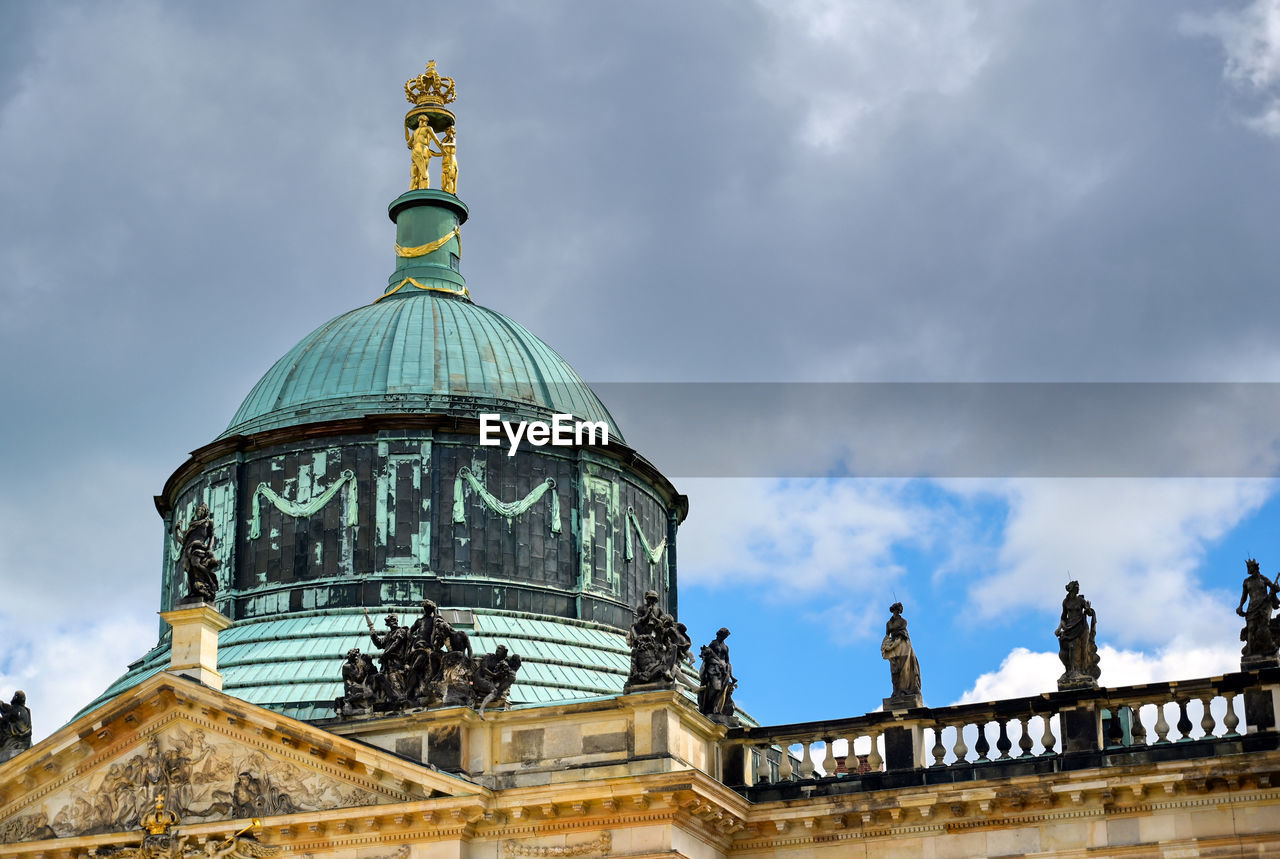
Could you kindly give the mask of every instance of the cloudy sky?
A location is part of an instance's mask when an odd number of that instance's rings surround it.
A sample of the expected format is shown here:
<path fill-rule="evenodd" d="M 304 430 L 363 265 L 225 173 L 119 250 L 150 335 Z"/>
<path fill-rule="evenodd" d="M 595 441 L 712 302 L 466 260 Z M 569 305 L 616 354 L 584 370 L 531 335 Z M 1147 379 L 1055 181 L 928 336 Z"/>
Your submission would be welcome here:
<path fill-rule="evenodd" d="M 308 330 L 378 295 L 394 262 L 385 205 L 407 187 L 402 84 L 431 58 L 458 81 L 460 194 L 471 207 L 463 266 L 476 301 L 514 317 L 557 348 L 589 381 L 621 383 L 885 383 L 1272 383 L 1280 379 L 1280 0 L 1225 3 L 738 0 L 697 3 L 43 4 L 0 1 L 0 353 L 4 434 L 0 452 L 0 694 L 27 689 L 40 736 L 53 730 L 155 641 L 162 528 L 150 499 L 188 452 L 217 436 L 257 378 Z M 892 597 L 905 601 L 930 704 L 1044 691 L 1058 674 L 1052 633 L 1065 580 L 1077 577 L 1099 613 L 1105 683 L 1229 671 L 1239 657 L 1234 607 L 1245 556 L 1257 555 L 1270 576 L 1280 565 L 1275 455 L 1280 425 L 1225 409 L 1185 430 L 1175 418 L 1134 424 L 1140 441 L 1243 460 L 1193 480 L 1174 465 L 1127 471 L 1020 468 L 1011 463 L 827 479 L 814 474 L 860 474 L 846 454 L 780 472 L 675 462 L 681 415 L 628 434 L 691 495 L 692 513 L 681 535 L 682 618 L 701 639 L 728 624 L 743 703 L 765 722 L 828 718 L 873 710 L 889 688 L 877 645 Z M 766 397 L 756 417 L 788 450 L 808 444 L 804 419 Z M 739 463 L 756 461 L 750 428 L 736 419 L 718 436 Z M 1060 442 L 1028 405 L 1019 450 Z"/>

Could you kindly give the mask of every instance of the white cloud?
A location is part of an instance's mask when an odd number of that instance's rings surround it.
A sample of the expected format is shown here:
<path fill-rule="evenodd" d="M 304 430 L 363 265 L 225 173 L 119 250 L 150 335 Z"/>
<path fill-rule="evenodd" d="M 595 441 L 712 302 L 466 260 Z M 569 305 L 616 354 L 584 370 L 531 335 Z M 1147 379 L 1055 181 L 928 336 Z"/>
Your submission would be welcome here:
<path fill-rule="evenodd" d="M 1082 592 L 1098 612 L 1100 636 L 1123 644 L 1202 646 L 1234 640 L 1236 621 L 1229 599 L 1208 595 L 1197 574 L 1209 546 L 1258 509 L 1276 487 L 1267 480 L 1097 479 L 1039 479 L 1008 481 L 995 485 L 948 483 L 956 491 L 995 491 L 1006 497 L 1009 508 L 994 573 L 980 576 L 969 591 L 978 616 L 989 617 L 1031 606 L 1056 615 L 1068 580 L 1080 580 Z M 1241 568 L 1225 572 L 1243 577 L 1243 558 L 1249 547 L 1241 547 Z"/>
<path fill-rule="evenodd" d="M 949 0 L 906 4 L 885 0 L 852 4 L 838 0 L 757 0 L 776 22 L 776 48 L 758 71 L 760 89 L 764 97 L 781 105 L 803 104 L 803 118 L 798 138 L 814 149 L 834 150 L 842 146 L 856 128 L 892 116 L 906 101 L 919 96 L 951 96 L 965 89 L 982 69 L 992 52 L 993 35 L 981 28 L 971 4 Z"/>
<path fill-rule="evenodd" d="M 122 674 L 129 663 L 141 656 L 155 643 L 158 626 L 127 618 L 109 618 L 100 622 L 78 624 L 69 631 L 52 632 L 11 643 L 6 658 L 7 670 L 0 673 L 0 692 L 6 701 L 18 688 L 26 693 L 33 720 L 33 739 L 36 743 L 58 728 L 106 689 L 108 685 Z"/>
<path fill-rule="evenodd" d="M 902 541 L 918 539 L 933 517 L 927 507 L 905 499 L 900 481 L 742 479 L 700 479 L 681 481 L 694 509 L 715 511 L 715 516 L 681 532 L 680 555 L 684 580 L 716 584 L 727 580 L 772 581 L 806 592 L 815 592 L 839 582 L 843 586 L 868 584 L 885 575 L 896 576 L 904 571 L 892 561 L 892 549 Z"/>
<path fill-rule="evenodd" d="M 693 510 L 715 511 L 680 533 L 681 582 L 702 584 L 755 583 L 787 591 L 788 598 L 798 600 L 823 594 L 825 607 L 816 617 L 843 637 L 867 635 L 883 619 L 885 596 L 907 571 L 893 559 L 897 546 L 929 542 L 937 531 L 944 513 L 909 497 L 904 481 L 723 479 L 682 480 Z"/>
<path fill-rule="evenodd" d="M 1246 124 L 1258 132 L 1274 137 L 1280 137 L 1280 0 L 1256 0 L 1239 11 L 1218 11 L 1211 15 L 1188 15 L 1182 19 L 1182 30 L 1188 34 L 1216 37 L 1220 42 L 1227 57 L 1223 75 L 1251 105 Z"/>
<path fill-rule="evenodd" d="M 158 640 L 159 579 L 157 571 L 163 528 L 150 503 L 156 477 L 137 463 L 67 459 L 35 480 L 13 482 L 6 497 L 0 499 L 0 578 L 6 598 L 0 608 L 0 626 L 5 630 L 6 644 L 0 655 L 0 694 L 6 701 L 18 687 L 27 693 L 37 741 L 58 727 L 100 693 Z"/>
<path fill-rule="evenodd" d="M 1152 653 L 1130 650 L 1120 650 L 1105 643 L 1099 646 L 1100 685 L 1112 687 L 1213 676 L 1239 670 L 1239 648 L 1231 645 L 1212 647 L 1170 647 Z M 1016 647 L 1006 656 L 997 670 L 980 675 L 972 687 L 965 691 L 955 703 L 960 704 L 1031 696 L 1054 690 L 1063 667 L 1056 652 L 1035 652 L 1023 647 Z"/>

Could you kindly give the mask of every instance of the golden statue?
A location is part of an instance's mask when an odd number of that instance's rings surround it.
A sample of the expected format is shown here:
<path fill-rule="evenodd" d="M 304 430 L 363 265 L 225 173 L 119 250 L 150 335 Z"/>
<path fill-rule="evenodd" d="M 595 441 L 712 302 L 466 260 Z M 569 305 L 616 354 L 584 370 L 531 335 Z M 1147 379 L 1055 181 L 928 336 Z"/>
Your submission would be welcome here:
<path fill-rule="evenodd" d="M 411 153 L 411 181 L 410 190 L 429 189 L 429 169 L 431 157 L 442 155 L 439 141 L 429 124 L 427 116 L 423 115 L 419 117 L 417 126 L 409 142 Z"/>
<path fill-rule="evenodd" d="M 405 96 L 414 106 L 405 117 L 405 140 L 411 152 L 411 190 L 430 189 L 429 168 L 432 157 L 440 158 L 442 162 L 441 188 L 450 193 L 456 193 L 457 177 L 456 145 L 454 137 L 454 114 L 445 106 L 455 100 L 455 85 L 452 78 L 443 77 L 437 72 L 435 60 L 427 63 L 426 72 L 405 82 Z M 445 138 L 443 142 L 436 135 L 437 131 L 443 132 Z"/>
<path fill-rule="evenodd" d="M 449 193 L 457 194 L 458 169 L 456 151 L 455 129 L 451 126 L 445 132 L 445 137 L 441 147 L 441 157 L 442 161 L 441 174 L 441 189 Z"/>

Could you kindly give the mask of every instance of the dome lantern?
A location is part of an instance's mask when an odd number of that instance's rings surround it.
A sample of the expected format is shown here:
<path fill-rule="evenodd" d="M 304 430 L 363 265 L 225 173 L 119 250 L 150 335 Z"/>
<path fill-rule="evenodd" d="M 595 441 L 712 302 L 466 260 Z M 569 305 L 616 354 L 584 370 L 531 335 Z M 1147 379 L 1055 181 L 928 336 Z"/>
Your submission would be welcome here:
<path fill-rule="evenodd" d="M 426 72 L 405 82 L 405 95 L 413 106 L 405 116 L 404 129 L 406 144 L 410 151 L 410 190 L 395 200 L 389 207 L 389 215 L 396 224 L 396 266 L 381 297 L 377 300 L 422 290 L 445 293 L 469 300 L 465 279 L 460 272 L 460 227 L 468 218 L 468 208 L 457 198 L 458 166 L 456 152 L 455 115 L 445 106 L 455 101 L 454 79 L 440 76 L 433 60 L 428 63 Z M 439 159 L 439 190 L 431 189 L 432 159 Z"/>

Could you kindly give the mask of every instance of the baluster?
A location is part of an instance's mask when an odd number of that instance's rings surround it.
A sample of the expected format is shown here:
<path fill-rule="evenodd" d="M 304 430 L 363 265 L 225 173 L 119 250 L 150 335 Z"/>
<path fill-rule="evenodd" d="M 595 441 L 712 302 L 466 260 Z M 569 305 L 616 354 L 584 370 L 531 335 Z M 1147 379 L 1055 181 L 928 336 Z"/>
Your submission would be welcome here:
<path fill-rule="evenodd" d="M 1229 738 L 1238 736 L 1236 729 L 1238 727 L 1240 720 L 1234 709 L 1234 701 L 1237 694 L 1233 692 L 1229 692 L 1224 695 L 1226 706 L 1226 711 L 1224 719 L 1224 724 L 1226 731 L 1223 738 Z"/>
<path fill-rule="evenodd" d="M 1032 750 L 1034 746 L 1034 742 L 1030 735 L 1030 716 L 1022 716 L 1018 718 L 1020 729 L 1020 734 L 1018 745 L 1022 753 L 1019 757 L 1022 758 L 1032 757 Z"/>
<path fill-rule="evenodd" d="M 1187 707 L 1188 703 L 1187 699 L 1179 698 L 1177 702 L 1180 712 L 1180 716 L 1176 726 L 1180 734 L 1179 742 L 1186 742 L 1191 740 L 1190 734 L 1193 724 L 1189 717 Z"/>
<path fill-rule="evenodd" d="M 1140 706 L 1130 708 L 1132 720 L 1131 729 L 1131 734 L 1134 746 L 1147 746 L 1147 735 L 1145 727 L 1142 720 L 1141 713 L 1142 706 Z"/>
<path fill-rule="evenodd" d="M 802 749 L 801 753 L 799 769 L 799 777 L 802 779 L 809 779 L 814 777 L 815 770 L 811 752 L 812 740 L 805 740 L 800 743 Z"/>
<path fill-rule="evenodd" d="M 871 732 L 871 743 L 868 761 L 869 767 L 871 772 L 880 772 L 883 764 L 883 760 L 879 751 L 878 744 L 880 735 L 878 731 Z"/>
<path fill-rule="evenodd" d="M 1157 703 L 1157 720 L 1154 727 L 1156 732 L 1156 745 L 1169 743 L 1168 735 L 1170 728 L 1165 716 L 1165 703 Z"/>
<path fill-rule="evenodd" d="M 1044 749 L 1043 754 L 1055 754 L 1054 748 L 1057 739 L 1053 733 L 1051 725 L 1051 714 L 1046 714 L 1042 716 L 1043 724 L 1043 734 L 1041 740 L 1042 745 Z"/>
<path fill-rule="evenodd" d="M 823 761 L 823 775 L 826 777 L 833 777 L 836 773 L 836 761 L 833 748 L 834 739 L 826 738 L 823 740 L 825 747 L 825 755 Z"/>
<path fill-rule="evenodd" d="M 771 779 L 771 769 L 768 757 L 768 751 L 769 747 L 767 745 L 762 747 L 754 748 L 753 752 L 756 756 L 757 783 L 762 784 L 769 783 Z"/>
<path fill-rule="evenodd" d="M 969 751 L 963 736 L 965 725 L 963 722 L 956 725 L 956 740 L 953 749 L 956 759 L 955 763 L 965 763 Z"/>
<path fill-rule="evenodd" d="M 943 734 L 944 726 L 941 724 L 936 724 L 933 729 L 935 740 L 932 750 L 932 754 L 934 758 L 934 767 L 939 767 L 944 766 L 944 761 L 946 753 L 946 748 L 943 742 Z"/>
<path fill-rule="evenodd" d="M 779 768 L 779 780 L 784 782 L 792 779 L 794 770 L 791 761 L 789 744 L 780 743 L 782 753 Z"/>
<path fill-rule="evenodd" d="M 1203 738 L 1214 738 L 1215 719 L 1212 714 L 1210 705 L 1213 696 L 1211 695 L 1200 699 L 1203 709 L 1202 717 L 1200 723 L 1203 733 Z"/>
<path fill-rule="evenodd" d="M 978 756 L 975 762 L 985 762 L 989 761 L 988 754 L 990 750 L 990 745 L 985 735 L 987 723 L 984 721 L 979 721 L 976 725 L 978 732 L 978 737 L 975 746 L 975 750 Z"/>
<path fill-rule="evenodd" d="M 847 739 L 848 746 L 845 761 L 845 768 L 848 776 L 854 776 L 858 774 L 859 770 L 859 763 L 857 755 L 855 751 L 855 737 L 850 735 Z"/>
<path fill-rule="evenodd" d="M 1008 753 L 1012 747 L 1012 743 L 1008 733 L 1007 719 L 999 719 L 997 722 L 999 735 L 997 739 L 996 746 L 999 755 L 997 760 L 1007 760 L 1011 759 Z"/>
<path fill-rule="evenodd" d="M 1124 741 L 1122 718 L 1123 705 L 1114 705 L 1109 708 L 1109 717 L 1106 727 L 1106 747 L 1122 746 Z"/>

